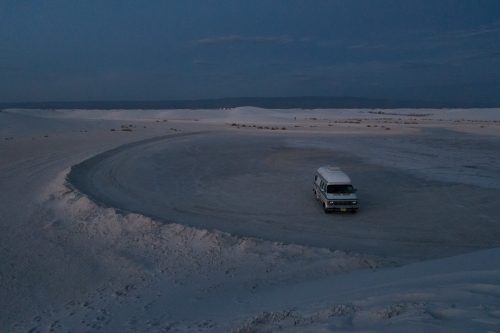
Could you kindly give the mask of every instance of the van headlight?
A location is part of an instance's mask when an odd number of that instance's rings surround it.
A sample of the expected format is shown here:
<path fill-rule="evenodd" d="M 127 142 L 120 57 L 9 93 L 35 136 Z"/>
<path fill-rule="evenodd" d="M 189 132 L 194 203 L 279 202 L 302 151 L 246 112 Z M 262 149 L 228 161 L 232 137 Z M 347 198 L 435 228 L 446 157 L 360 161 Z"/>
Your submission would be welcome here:
<path fill-rule="evenodd" d="M 328 201 L 329 206 L 330 205 L 333 205 L 335 203 L 332 201 Z"/>
<path fill-rule="evenodd" d="M 357 205 L 358 202 L 356 201 L 352 201 L 353 206 L 354 205 Z"/>

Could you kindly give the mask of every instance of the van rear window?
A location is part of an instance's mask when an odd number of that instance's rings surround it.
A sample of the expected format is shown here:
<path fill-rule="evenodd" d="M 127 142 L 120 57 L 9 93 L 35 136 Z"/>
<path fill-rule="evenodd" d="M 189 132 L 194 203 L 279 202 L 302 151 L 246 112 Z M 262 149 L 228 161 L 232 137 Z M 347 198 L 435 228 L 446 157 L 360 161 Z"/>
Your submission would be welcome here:
<path fill-rule="evenodd" d="M 336 194 L 346 194 L 353 193 L 354 191 L 354 189 L 352 185 L 328 185 L 327 188 L 327 193 Z"/>

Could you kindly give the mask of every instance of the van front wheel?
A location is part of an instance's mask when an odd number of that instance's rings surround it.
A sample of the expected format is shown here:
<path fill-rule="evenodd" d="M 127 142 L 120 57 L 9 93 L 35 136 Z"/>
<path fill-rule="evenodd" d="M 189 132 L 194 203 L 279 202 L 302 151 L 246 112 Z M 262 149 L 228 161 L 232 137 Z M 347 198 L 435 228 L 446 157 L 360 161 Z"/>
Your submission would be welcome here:
<path fill-rule="evenodd" d="M 328 214 L 330 212 L 327 207 L 327 205 L 325 202 L 323 205 L 325 215 L 326 214 Z"/>

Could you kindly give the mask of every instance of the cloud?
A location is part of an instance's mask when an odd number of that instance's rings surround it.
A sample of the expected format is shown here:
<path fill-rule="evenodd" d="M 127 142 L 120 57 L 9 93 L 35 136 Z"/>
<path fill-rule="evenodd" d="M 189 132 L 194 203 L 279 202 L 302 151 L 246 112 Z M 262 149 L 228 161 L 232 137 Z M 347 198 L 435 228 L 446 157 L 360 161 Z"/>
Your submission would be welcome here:
<path fill-rule="evenodd" d="M 442 66 L 446 64 L 442 63 L 434 62 L 405 62 L 400 65 L 400 67 L 404 69 L 415 70 L 431 70 Z"/>
<path fill-rule="evenodd" d="M 444 57 L 437 57 L 436 59 L 428 61 L 407 61 L 400 64 L 400 68 L 410 70 L 423 70 L 421 71 L 432 70 L 447 67 L 460 67 L 466 64 L 473 62 L 481 61 L 485 59 L 492 59 L 500 58 L 500 52 L 476 52 L 466 52 L 454 54 L 450 56 Z"/>
<path fill-rule="evenodd" d="M 218 65 L 217 63 L 213 62 L 206 61 L 200 60 L 193 60 L 193 64 L 197 66 L 204 66 L 208 67 L 210 66 L 214 66 Z"/>
<path fill-rule="evenodd" d="M 455 30 L 442 33 L 434 35 L 429 37 L 429 40 L 435 40 L 458 39 L 462 39 L 484 37 L 495 37 L 495 35 L 500 34 L 500 21 L 494 23 L 473 28 L 467 29 Z"/>
<path fill-rule="evenodd" d="M 210 45 L 233 44 L 245 44 L 243 43 L 252 44 L 288 44 L 295 41 L 293 38 L 286 36 L 252 36 L 230 35 L 225 36 L 221 36 L 204 38 L 196 40 L 195 43 L 199 45 Z"/>
<path fill-rule="evenodd" d="M 490 54 L 490 57 L 496 59 L 500 59 L 500 52 L 494 52 Z"/>
<path fill-rule="evenodd" d="M 386 47 L 386 45 L 379 43 L 374 44 L 368 43 L 360 43 L 362 44 L 357 44 L 349 46 L 348 48 L 351 49 L 361 49 L 368 50 L 381 49 Z"/>
<path fill-rule="evenodd" d="M 500 25 L 494 24 L 496 25 L 488 26 L 483 26 L 475 29 L 465 30 L 455 32 L 455 36 L 459 38 L 465 38 L 474 37 L 492 34 L 496 34 L 500 32 Z"/>

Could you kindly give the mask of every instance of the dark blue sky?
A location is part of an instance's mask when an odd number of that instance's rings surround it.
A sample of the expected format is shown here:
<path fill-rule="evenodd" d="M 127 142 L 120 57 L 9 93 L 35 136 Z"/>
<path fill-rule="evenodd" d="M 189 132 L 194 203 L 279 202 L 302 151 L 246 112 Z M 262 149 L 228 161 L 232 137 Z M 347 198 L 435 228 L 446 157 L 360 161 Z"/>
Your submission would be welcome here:
<path fill-rule="evenodd" d="M 439 101 L 500 103 L 500 0 L 346 0 L 342 1 L 326 0 L 248 0 L 110 1 L 48 0 L 44 1 L 0 0 L 0 102 L 100 100 L 147 100 L 209 98 L 247 96 L 347 95 L 351 96 Z"/>

